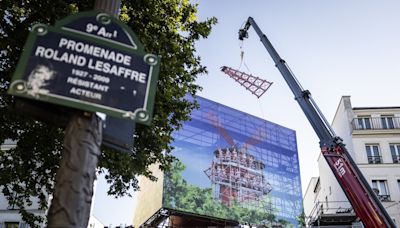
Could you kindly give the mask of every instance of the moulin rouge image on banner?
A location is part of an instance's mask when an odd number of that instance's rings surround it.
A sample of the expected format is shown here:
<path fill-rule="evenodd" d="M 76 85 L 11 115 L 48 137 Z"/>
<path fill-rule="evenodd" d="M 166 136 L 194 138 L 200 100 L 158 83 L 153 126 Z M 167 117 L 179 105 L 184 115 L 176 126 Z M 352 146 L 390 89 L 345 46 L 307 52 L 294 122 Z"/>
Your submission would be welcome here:
<path fill-rule="evenodd" d="M 130 35 L 127 31 L 129 29 L 116 20 L 104 14 L 90 14 L 73 15 L 64 24 L 54 27 L 50 27 L 40 24 L 34 26 L 26 44 L 25 50 L 13 79 L 9 93 L 15 95 L 90 111 L 99 111 L 116 117 L 132 119 L 147 124 L 151 118 L 152 107 L 147 102 L 154 102 L 154 93 L 160 61 L 156 55 L 144 53 L 143 48 L 134 34 Z"/>

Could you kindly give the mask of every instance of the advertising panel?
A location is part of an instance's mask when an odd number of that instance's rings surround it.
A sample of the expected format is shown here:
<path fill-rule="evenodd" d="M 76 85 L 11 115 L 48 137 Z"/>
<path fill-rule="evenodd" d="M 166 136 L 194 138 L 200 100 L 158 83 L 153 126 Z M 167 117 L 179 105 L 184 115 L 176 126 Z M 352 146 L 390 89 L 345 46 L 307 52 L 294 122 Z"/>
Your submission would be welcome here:
<path fill-rule="evenodd" d="M 198 98 L 200 108 L 192 113 L 192 120 L 185 123 L 182 129 L 174 135 L 174 149 L 173 154 L 180 160 L 175 162 L 171 171 L 164 174 L 163 207 L 189 213 L 238 221 L 242 224 L 261 225 L 281 225 L 285 227 L 298 227 L 296 218 L 301 214 L 302 204 L 302 199 L 298 157 L 295 131 L 203 98 Z"/>

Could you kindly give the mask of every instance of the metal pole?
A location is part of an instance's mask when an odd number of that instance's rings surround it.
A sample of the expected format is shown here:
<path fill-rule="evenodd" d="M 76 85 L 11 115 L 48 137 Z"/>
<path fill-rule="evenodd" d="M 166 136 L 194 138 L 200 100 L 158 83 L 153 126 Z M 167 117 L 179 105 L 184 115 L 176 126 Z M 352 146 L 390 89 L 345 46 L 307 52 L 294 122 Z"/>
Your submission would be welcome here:
<path fill-rule="evenodd" d="M 60 166 L 56 175 L 55 188 L 49 211 L 47 216 L 49 228 L 86 228 L 88 225 L 93 194 L 93 185 L 96 178 L 96 170 L 98 163 L 98 158 L 101 153 L 100 149 L 102 138 L 102 122 L 100 118 L 93 113 L 78 113 L 72 117 L 66 129 L 64 141 L 64 148 Z M 96 0 L 94 10 L 107 13 L 118 18 L 120 8 L 121 0 Z"/>
<path fill-rule="evenodd" d="M 121 0 L 96 0 L 95 3 L 94 10 L 101 12 L 103 12 L 111 15 L 117 18 L 119 17 L 120 8 L 121 2 Z"/>

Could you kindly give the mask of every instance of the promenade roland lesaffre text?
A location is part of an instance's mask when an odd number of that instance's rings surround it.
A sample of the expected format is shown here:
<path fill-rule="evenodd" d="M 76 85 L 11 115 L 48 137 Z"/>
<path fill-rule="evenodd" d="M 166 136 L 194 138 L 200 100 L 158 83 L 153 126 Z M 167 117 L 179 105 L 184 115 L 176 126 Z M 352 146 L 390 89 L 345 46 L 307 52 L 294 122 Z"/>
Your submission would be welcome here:
<path fill-rule="evenodd" d="M 132 60 L 131 56 L 86 43 L 82 42 L 78 42 L 74 40 L 65 38 L 61 38 L 58 45 L 59 48 L 67 49 L 65 51 L 61 51 L 41 46 L 37 46 L 34 55 L 40 57 L 78 66 L 83 67 L 103 73 L 109 74 L 129 79 L 141 83 L 146 83 L 147 74 L 129 68 L 132 64 Z M 81 54 L 90 55 L 102 59 L 102 60 L 87 58 Z M 67 50 L 71 51 L 76 53 L 69 53 Z"/>

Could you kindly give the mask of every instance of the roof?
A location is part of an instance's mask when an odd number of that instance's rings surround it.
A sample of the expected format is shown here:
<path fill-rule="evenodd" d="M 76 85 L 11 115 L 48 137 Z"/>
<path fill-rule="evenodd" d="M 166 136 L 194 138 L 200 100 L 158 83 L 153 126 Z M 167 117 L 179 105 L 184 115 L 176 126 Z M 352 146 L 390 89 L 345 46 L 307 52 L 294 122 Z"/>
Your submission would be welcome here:
<path fill-rule="evenodd" d="M 358 110 L 373 109 L 400 109 L 400 106 L 387 106 L 385 107 L 353 107 L 353 110 Z"/>

